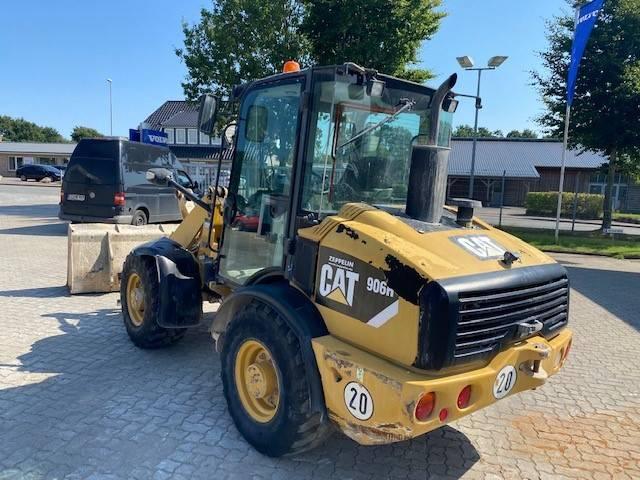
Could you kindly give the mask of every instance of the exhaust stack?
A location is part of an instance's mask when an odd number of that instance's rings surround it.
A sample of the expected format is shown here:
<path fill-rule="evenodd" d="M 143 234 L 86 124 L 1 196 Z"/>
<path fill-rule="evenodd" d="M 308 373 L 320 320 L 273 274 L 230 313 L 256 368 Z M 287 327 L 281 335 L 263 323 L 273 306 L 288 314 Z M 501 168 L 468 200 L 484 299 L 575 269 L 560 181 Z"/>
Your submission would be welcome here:
<path fill-rule="evenodd" d="M 439 86 L 434 94 L 431 104 L 430 127 L 426 145 L 413 144 L 412 151 L 405 213 L 414 219 L 430 223 L 439 223 L 441 219 L 445 201 L 448 170 L 448 159 L 451 148 L 437 145 L 440 113 L 443 102 L 457 81 L 457 75 L 453 74 Z"/>

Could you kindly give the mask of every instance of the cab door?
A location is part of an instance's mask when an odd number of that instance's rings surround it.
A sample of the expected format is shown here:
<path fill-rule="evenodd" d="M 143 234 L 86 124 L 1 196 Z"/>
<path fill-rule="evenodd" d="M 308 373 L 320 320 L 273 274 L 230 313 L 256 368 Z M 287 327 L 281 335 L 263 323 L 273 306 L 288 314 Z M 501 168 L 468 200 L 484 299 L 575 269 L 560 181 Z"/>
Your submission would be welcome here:
<path fill-rule="evenodd" d="M 227 202 L 228 212 L 223 237 L 219 275 L 233 284 L 243 285 L 266 269 L 274 270 L 283 269 L 286 236 L 288 230 L 294 168 L 300 125 L 301 107 L 301 95 L 304 88 L 304 77 L 300 76 L 254 88 L 246 94 L 241 106 L 237 131 L 236 149 Z"/>

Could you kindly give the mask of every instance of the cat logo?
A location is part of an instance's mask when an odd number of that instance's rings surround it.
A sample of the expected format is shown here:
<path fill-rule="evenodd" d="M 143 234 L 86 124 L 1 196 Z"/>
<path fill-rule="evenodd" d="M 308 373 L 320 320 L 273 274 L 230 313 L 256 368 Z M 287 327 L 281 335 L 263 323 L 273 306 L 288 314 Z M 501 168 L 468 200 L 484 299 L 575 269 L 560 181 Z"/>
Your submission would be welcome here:
<path fill-rule="evenodd" d="M 316 302 L 320 305 L 358 320 L 374 328 L 380 328 L 398 315 L 400 308 L 400 301 L 395 291 L 388 286 L 384 271 L 358 258 L 330 248 L 320 247 L 318 255 L 318 266 L 315 277 L 316 293 Z"/>
<path fill-rule="evenodd" d="M 461 236 L 451 237 L 451 240 L 461 247 L 475 256 L 483 260 L 502 258 L 507 250 L 489 237 L 485 235 L 467 235 Z"/>
<path fill-rule="evenodd" d="M 320 273 L 320 279 L 318 292 L 322 296 L 339 303 L 350 307 L 353 306 L 355 286 L 359 279 L 359 274 L 353 271 L 354 266 L 354 262 L 333 256 L 329 256 L 328 262 L 322 265 Z"/>

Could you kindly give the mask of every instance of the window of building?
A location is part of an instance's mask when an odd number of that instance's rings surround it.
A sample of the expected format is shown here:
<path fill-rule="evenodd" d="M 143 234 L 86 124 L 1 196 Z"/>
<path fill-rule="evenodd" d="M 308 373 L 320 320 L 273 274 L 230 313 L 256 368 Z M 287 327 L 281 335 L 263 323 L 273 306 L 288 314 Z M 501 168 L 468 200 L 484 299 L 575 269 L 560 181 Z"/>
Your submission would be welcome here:
<path fill-rule="evenodd" d="M 175 144 L 174 135 L 175 130 L 172 128 L 168 128 L 164 129 L 164 131 L 167 135 L 167 143 L 170 144 Z"/>
<path fill-rule="evenodd" d="M 66 157 L 61 160 L 63 160 L 62 164 L 65 165 L 67 165 L 69 163 L 69 159 L 70 158 Z"/>
<path fill-rule="evenodd" d="M 592 173 L 590 180 L 591 183 L 597 183 L 606 184 L 608 180 L 608 175 L 605 173 Z M 624 175 L 620 173 L 617 173 L 614 179 L 614 184 L 628 184 L 628 178 Z"/>
<path fill-rule="evenodd" d="M 200 137 L 200 143 L 203 144 L 209 144 L 210 142 L 210 136 L 202 132 L 199 133 Z"/>
<path fill-rule="evenodd" d="M 191 144 L 197 144 L 198 142 L 198 130 L 196 129 L 192 128 L 188 129 L 188 143 Z"/>
<path fill-rule="evenodd" d="M 54 165 L 57 163 L 56 162 L 55 158 L 47 157 L 38 157 L 36 163 L 42 165 Z"/>
<path fill-rule="evenodd" d="M 178 144 L 185 144 L 186 142 L 186 134 L 185 129 L 176 129 L 175 132 L 175 143 Z"/>
<path fill-rule="evenodd" d="M 8 158 L 8 170 L 11 171 L 15 171 L 15 170 L 23 165 L 23 157 L 19 157 L 11 156 L 9 157 Z"/>

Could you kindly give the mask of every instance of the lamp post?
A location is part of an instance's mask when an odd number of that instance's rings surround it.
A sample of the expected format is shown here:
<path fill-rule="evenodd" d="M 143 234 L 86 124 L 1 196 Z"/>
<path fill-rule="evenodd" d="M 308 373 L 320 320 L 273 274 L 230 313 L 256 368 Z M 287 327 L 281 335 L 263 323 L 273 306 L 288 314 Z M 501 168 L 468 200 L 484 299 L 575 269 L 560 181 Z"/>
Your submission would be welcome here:
<path fill-rule="evenodd" d="M 110 136 L 113 136 L 113 122 L 112 101 L 112 79 L 107 77 L 106 81 L 108 82 L 109 88 L 109 106 L 110 126 Z"/>
<path fill-rule="evenodd" d="M 506 56 L 494 56 L 490 58 L 486 67 L 474 67 L 474 63 L 472 58 L 468 56 L 456 57 L 459 64 L 464 70 L 471 71 L 477 71 L 477 87 L 476 98 L 480 98 L 481 73 L 485 70 L 494 70 L 500 66 L 508 57 Z M 472 150 L 472 157 L 470 174 L 469 189 L 468 197 L 472 200 L 474 191 L 474 181 L 478 128 L 478 116 L 481 105 L 477 100 L 475 109 L 474 132 Z"/>

